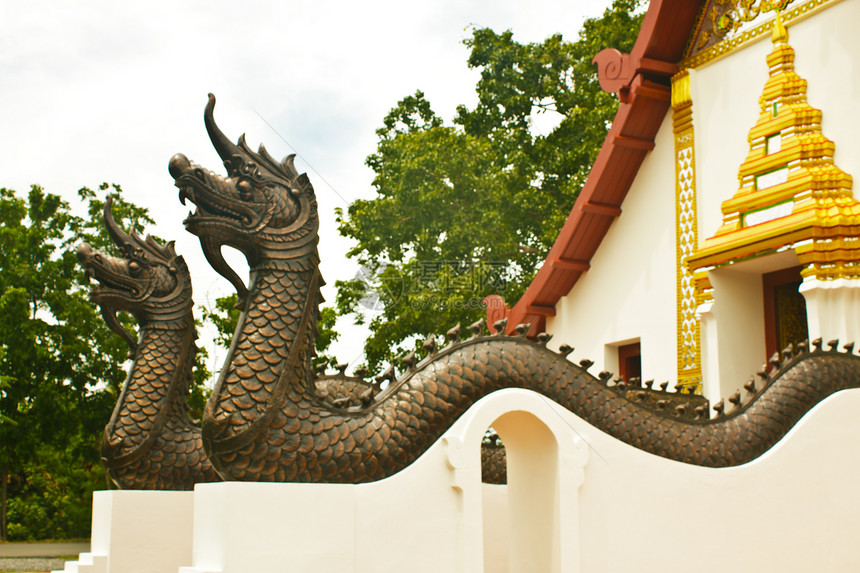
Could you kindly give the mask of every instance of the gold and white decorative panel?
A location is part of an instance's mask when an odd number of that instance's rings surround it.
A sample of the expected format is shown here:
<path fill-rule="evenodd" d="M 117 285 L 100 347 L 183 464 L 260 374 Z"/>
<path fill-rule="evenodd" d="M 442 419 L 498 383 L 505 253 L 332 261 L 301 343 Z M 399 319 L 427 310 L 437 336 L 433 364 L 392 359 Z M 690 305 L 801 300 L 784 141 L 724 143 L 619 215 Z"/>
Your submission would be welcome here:
<path fill-rule="evenodd" d="M 673 126 L 675 146 L 676 226 L 677 329 L 677 352 L 678 386 L 687 389 L 693 386 L 697 393 L 701 393 L 702 387 L 699 320 L 696 315 L 698 304 L 695 282 L 687 261 L 697 248 L 697 221 L 694 136 L 692 118 L 692 106 L 689 83 L 689 72 L 682 72 L 673 78 L 672 87 Z"/>

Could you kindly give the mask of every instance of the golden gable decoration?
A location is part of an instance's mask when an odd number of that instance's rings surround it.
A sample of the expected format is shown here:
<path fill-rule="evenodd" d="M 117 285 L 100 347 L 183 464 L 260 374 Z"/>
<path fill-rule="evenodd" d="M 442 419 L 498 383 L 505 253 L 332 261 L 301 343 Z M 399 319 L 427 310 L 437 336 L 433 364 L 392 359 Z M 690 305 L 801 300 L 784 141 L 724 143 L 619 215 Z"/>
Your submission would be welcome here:
<path fill-rule="evenodd" d="M 754 22 L 762 15 L 768 11 L 785 9 L 793 0 L 711 0 L 702 7 L 687 50 L 687 56 L 693 55 L 710 47 L 736 33 L 746 24 Z"/>
<path fill-rule="evenodd" d="M 689 259 L 690 267 L 696 274 L 700 289 L 708 289 L 706 270 L 790 248 L 794 249 L 805 268 L 801 275 L 825 279 L 860 277 L 860 205 L 852 196 L 852 178 L 833 163 L 835 144 L 821 133 L 822 111 L 812 108 L 806 100 L 807 82 L 796 74 L 794 68 L 795 51 L 788 43 L 788 34 L 777 13 L 772 34 L 774 49 L 767 57 L 769 78 L 759 99 L 761 115 L 749 134 L 750 152 L 739 170 L 740 187 L 734 197 L 722 203 L 723 223 L 714 236 L 707 239 Z"/>

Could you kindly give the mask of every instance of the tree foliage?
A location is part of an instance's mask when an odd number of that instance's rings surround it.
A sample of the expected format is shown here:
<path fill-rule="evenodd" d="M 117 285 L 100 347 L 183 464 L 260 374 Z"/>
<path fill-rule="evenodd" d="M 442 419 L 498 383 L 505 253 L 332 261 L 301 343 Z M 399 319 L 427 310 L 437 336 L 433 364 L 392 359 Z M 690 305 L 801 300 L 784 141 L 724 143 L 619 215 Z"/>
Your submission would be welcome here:
<path fill-rule="evenodd" d="M 375 309 L 369 324 L 371 335 L 365 346 L 366 361 L 375 369 L 413 345 L 414 336 L 443 332 L 457 322 L 470 323 L 483 315 L 482 299 L 489 294 L 502 294 L 510 302 L 518 299 L 542 262 L 564 222 L 600 148 L 617 107 L 617 98 L 600 90 L 591 58 L 604 47 L 630 50 L 642 19 L 634 13 L 639 0 L 616 0 L 601 18 L 586 20 L 577 42 L 567 43 L 557 34 L 540 43 L 518 44 L 510 31 L 499 33 L 489 29 L 475 29 L 465 43 L 470 49 L 469 66 L 480 71 L 475 109 L 460 106 L 451 126 L 436 114 L 421 91 L 400 101 L 383 120 L 376 152 L 366 159 L 375 174 L 376 198 L 354 202 L 346 212 L 338 212 L 339 231 L 356 242 L 349 255 L 362 265 L 362 274 L 351 281 L 338 281 L 337 312 L 363 322 L 362 307 Z M 537 129 L 544 123 L 555 124 L 549 131 Z"/>

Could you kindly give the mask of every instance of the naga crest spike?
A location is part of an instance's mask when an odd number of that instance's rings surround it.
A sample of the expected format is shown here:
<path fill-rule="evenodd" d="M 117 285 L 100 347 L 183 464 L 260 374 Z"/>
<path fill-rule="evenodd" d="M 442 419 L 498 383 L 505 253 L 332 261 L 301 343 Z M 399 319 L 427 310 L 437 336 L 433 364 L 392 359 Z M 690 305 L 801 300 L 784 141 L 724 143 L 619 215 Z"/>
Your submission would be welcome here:
<path fill-rule="evenodd" d="M 435 354 L 437 349 L 437 344 L 434 333 L 432 334 L 423 342 L 423 348 L 431 355 Z"/>
<path fill-rule="evenodd" d="M 818 337 L 811 342 L 813 346 L 816 351 L 820 351 L 822 348 L 823 341 L 821 337 Z"/>
<path fill-rule="evenodd" d="M 698 405 L 694 410 L 696 415 L 695 418 L 697 420 L 704 419 L 706 415 L 707 411 L 706 407 L 703 405 Z"/>
<path fill-rule="evenodd" d="M 717 413 L 718 416 L 723 415 L 725 406 L 723 399 L 721 399 L 715 404 L 714 404 L 713 408 Z"/>
<path fill-rule="evenodd" d="M 531 327 L 531 323 L 521 323 L 515 326 L 514 330 L 518 336 L 522 336 L 526 334 L 530 328 Z"/>
<path fill-rule="evenodd" d="M 751 377 L 748 381 L 748 382 L 744 384 L 744 388 L 749 392 L 753 394 L 756 392 L 756 388 L 755 381 L 754 377 Z"/>
<path fill-rule="evenodd" d="M 416 360 L 416 351 L 413 349 L 401 359 L 402 364 L 411 370 L 415 366 Z"/>
<path fill-rule="evenodd" d="M 225 163 L 231 160 L 232 156 L 239 152 L 239 148 L 229 140 L 229 139 L 220 129 L 215 122 L 213 113 L 216 99 L 214 95 L 210 93 L 208 96 L 208 101 L 204 113 L 204 123 L 208 134 L 212 143 L 218 154 Z"/>
<path fill-rule="evenodd" d="M 661 390 L 664 392 L 666 392 L 668 388 L 669 383 L 667 380 L 659 385 Z"/>
<path fill-rule="evenodd" d="M 581 360 L 579 364 L 583 369 L 587 371 L 594 363 L 593 361 L 586 358 Z"/>
<path fill-rule="evenodd" d="M 380 386 L 374 383 L 365 391 L 359 396 L 362 406 L 367 407 L 373 400 L 380 391 Z"/>
<path fill-rule="evenodd" d="M 775 352 L 768 361 L 770 365 L 772 365 L 775 369 L 779 369 L 781 366 L 781 362 L 779 352 Z"/>
<path fill-rule="evenodd" d="M 360 378 L 364 378 L 366 377 L 368 373 L 368 369 L 365 367 L 359 367 L 354 370 L 354 375 Z"/>
<path fill-rule="evenodd" d="M 646 380 L 644 384 L 647 389 L 651 390 L 654 383 L 654 382 L 653 378 L 652 380 Z"/>
<path fill-rule="evenodd" d="M 108 196 L 105 201 L 103 211 L 103 217 L 105 222 L 105 226 L 111 239 L 119 246 L 122 252 L 128 254 L 135 249 L 134 242 L 129 234 L 120 227 L 114 220 L 112 212 L 112 207 L 113 197 Z"/>
<path fill-rule="evenodd" d="M 613 376 L 613 373 L 605 370 L 598 373 L 598 379 L 605 383 Z"/>
<path fill-rule="evenodd" d="M 457 323 L 456 325 L 447 331 L 446 336 L 452 343 L 456 343 L 460 340 L 461 324 Z"/>
<path fill-rule="evenodd" d="M 348 367 L 348 363 L 341 363 L 336 365 L 335 366 L 335 367 L 338 371 L 340 375 L 345 375 L 345 372 Z"/>
<path fill-rule="evenodd" d="M 481 336 L 483 332 L 483 328 L 484 320 L 479 318 L 477 321 L 471 324 L 468 328 L 473 334 L 473 336 L 477 337 Z"/>
<path fill-rule="evenodd" d="M 497 321 L 493 324 L 493 328 L 496 332 L 496 334 L 502 335 L 506 335 L 506 330 L 508 319 L 504 318 Z"/>
<path fill-rule="evenodd" d="M 741 400 L 741 396 L 739 391 L 737 391 L 731 395 L 728 399 L 729 402 L 736 406 L 740 404 Z"/>
<path fill-rule="evenodd" d="M 675 409 L 678 415 L 683 417 L 686 413 L 688 406 L 687 402 L 679 405 L 678 404 L 675 408 Z"/>
<path fill-rule="evenodd" d="M 850 341 L 843 346 L 844 351 L 850 354 L 854 353 L 853 352 L 854 346 L 855 345 L 853 341 Z"/>
<path fill-rule="evenodd" d="M 554 336 L 545 332 L 544 332 L 537 334 L 536 338 L 539 343 L 545 346 L 552 338 Z"/>
<path fill-rule="evenodd" d="M 559 346 L 558 351 L 559 354 L 565 357 L 569 355 L 574 349 L 574 348 L 566 344 L 563 344 Z"/>
<path fill-rule="evenodd" d="M 380 385 L 386 380 L 393 382 L 396 378 L 395 368 L 393 364 L 391 364 L 386 371 L 379 375 L 375 377 L 375 385 Z"/>
<path fill-rule="evenodd" d="M 837 339 L 833 339 L 827 342 L 828 348 L 828 350 L 833 351 L 837 350 L 839 342 L 839 340 Z"/>

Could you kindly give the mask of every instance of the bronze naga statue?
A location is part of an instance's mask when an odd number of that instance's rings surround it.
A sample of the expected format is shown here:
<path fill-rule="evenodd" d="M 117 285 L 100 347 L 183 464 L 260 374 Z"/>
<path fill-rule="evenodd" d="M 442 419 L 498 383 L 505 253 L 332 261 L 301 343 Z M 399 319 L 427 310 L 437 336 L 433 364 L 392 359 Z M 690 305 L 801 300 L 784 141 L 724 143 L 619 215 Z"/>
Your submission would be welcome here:
<path fill-rule="evenodd" d="M 508 334 L 485 335 L 482 321 L 462 332 L 459 325 L 451 329 L 443 346 L 432 336 L 423 343 L 428 355 L 419 362 L 414 351 L 402 358 L 403 370 L 398 377 L 393 366 L 371 382 L 343 373 L 317 376 L 312 367 L 321 285 L 317 247 L 319 221 L 313 188 L 306 176 L 297 174 L 290 156 L 279 163 L 262 147 L 254 153 L 241 137 L 235 145 L 216 126 L 213 115 L 215 99 L 210 95 L 204 116 L 207 131 L 226 168 L 224 178 L 176 154 L 169 165 L 182 202 L 191 201 L 197 208 L 185 221 L 186 228 L 198 237 L 209 263 L 235 286 L 243 310 L 227 358 L 203 416 L 202 445 L 220 477 L 227 480 L 358 483 L 379 480 L 397 472 L 422 455 L 477 399 L 503 388 L 528 388 L 551 398 L 604 432 L 645 451 L 674 460 L 710 467 L 734 466 L 752 460 L 770 448 L 812 407 L 837 390 L 860 386 L 860 361 L 849 344 L 840 353 L 835 342 L 794 345 L 771 358 L 769 365 L 730 399 L 731 411 L 720 400 L 711 419 L 703 405 L 685 414 L 683 403 L 676 409 L 647 405 L 650 387 L 621 391 L 610 382 L 611 374 L 590 375 L 587 359 L 577 365 L 566 359 L 571 349 L 563 345 L 557 353 L 546 348 L 548 336 L 526 339 L 527 325 L 518 325 Z M 133 370 L 105 436 L 118 435 L 106 447 L 107 457 L 133 456 L 146 431 L 123 426 L 138 421 L 134 416 L 123 416 L 126 395 L 145 396 L 128 388 L 138 379 Z M 243 252 L 251 270 L 247 286 L 220 256 L 224 244 Z M 194 429 L 188 428 L 188 449 L 200 462 L 200 482 L 211 478 Z M 168 355 L 174 368 L 188 368 L 181 337 L 160 347 L 178 349 Z M 140 315 L 142 335 L 138 350 L 148 343 Z M 158 362 L 160 355 L 152 350 L 145 359 Z M 145 429 L 156 425 L 142 416 Z M 148 392 L 154 399 L 164 400 L 158 392 Z"/>
<path fill-rule="evenodd" d="M 241 137 L 235 145 L 218 129 L 213 116 L 215 101 L 211 94 L 204 115 L 207 132 L 227 169 L 224 178 L 176 154 L 169 166 L 181 199 L 197 206 L 184 225 L 199 238 L 208 261 L 237 288 L 243 310 L 228 357 L 204 413 L 202 431 L 204 446 L 219 474 L 225 479 L 238 480 L 360 483 L 385 478 L 406 467 L 432 445 L 470 405 L 489 393 L 504 388 L 528 388 L 549 397 L 608 434 L 645 451 L 674 460 L 711 467 L 733 466 L 752 460 L 774 445 L 810 408 L 835 391 L 860 385 L 860 357 L 836 350 L 836 344 L 792 347 L 771 359 L 769 370 L 745 385 L 745 395 L 730 396 L 731 413 L 719 402 L 714 419 L 699 411 L 695 419 L 649 408 L 607 386 L 608 376 L 594 377 L 586 371 L 591 362 L 573 363 L 566 359 L 568 347 L 557 353 L 545 348 L 546 335 L 533 341 L 521 335 L 527 327 L 514 328 L 515 335 L 484 336 L 481 322 L 471 326 L 472 337 L 462 340 L 459 326 L 449 330 L 447 346 L 439 347 L 433 336 L 424 343 L 429 355 L 419 362 L 413 352 L 403 358 L 404 371 L 397 377 L 393 367 L 371 384 L 340 374 L 319 379 L 311 368 L 322 281 L 318 270 L 317 235 L 319 222 L 314 191 L 307 177 L 296 172 L 291 156 L 279 163 L 262 147 L 254 153 Z M 233 246 L 244 254 L 250 266 L 250 281 L 247 287 L 220 255 L 222 245 Z M 366 390 L 353 402 L 334 401 L 319 389 L 322 381 L 331 389 L 344 382 Z"/>
<path fill-rule="evenodd" d="M 132 365 L 102 439 L 101 452 L 108 476 L 121 488 L 190 490 L 195 483 L 219 480 L 203 449 L 199 428 L 189 415 L 186 399 L 196 348 L 196 336 L 192 308 L 190 275 L 183 259 L 176 255 L 172 243 L 165 246 L 148 237 L 144 240 L 134 233 L 127 233 L 116 224 L 111 213 L 111 198 L 105 203 L 104 216 L 108 232 L 123 254 L 121 259 L 96 250 L 85 242 L 78 246 L 77 255 L 88 276 L 102 285 L 91 289 L 90 297 L 99 306 L 108 325 L 130 344 L 132 356 Z M 139 324 L 139 336 L 137 340 L 121 325 L 116 314 L 119 310 L 131 313 Z"/>

